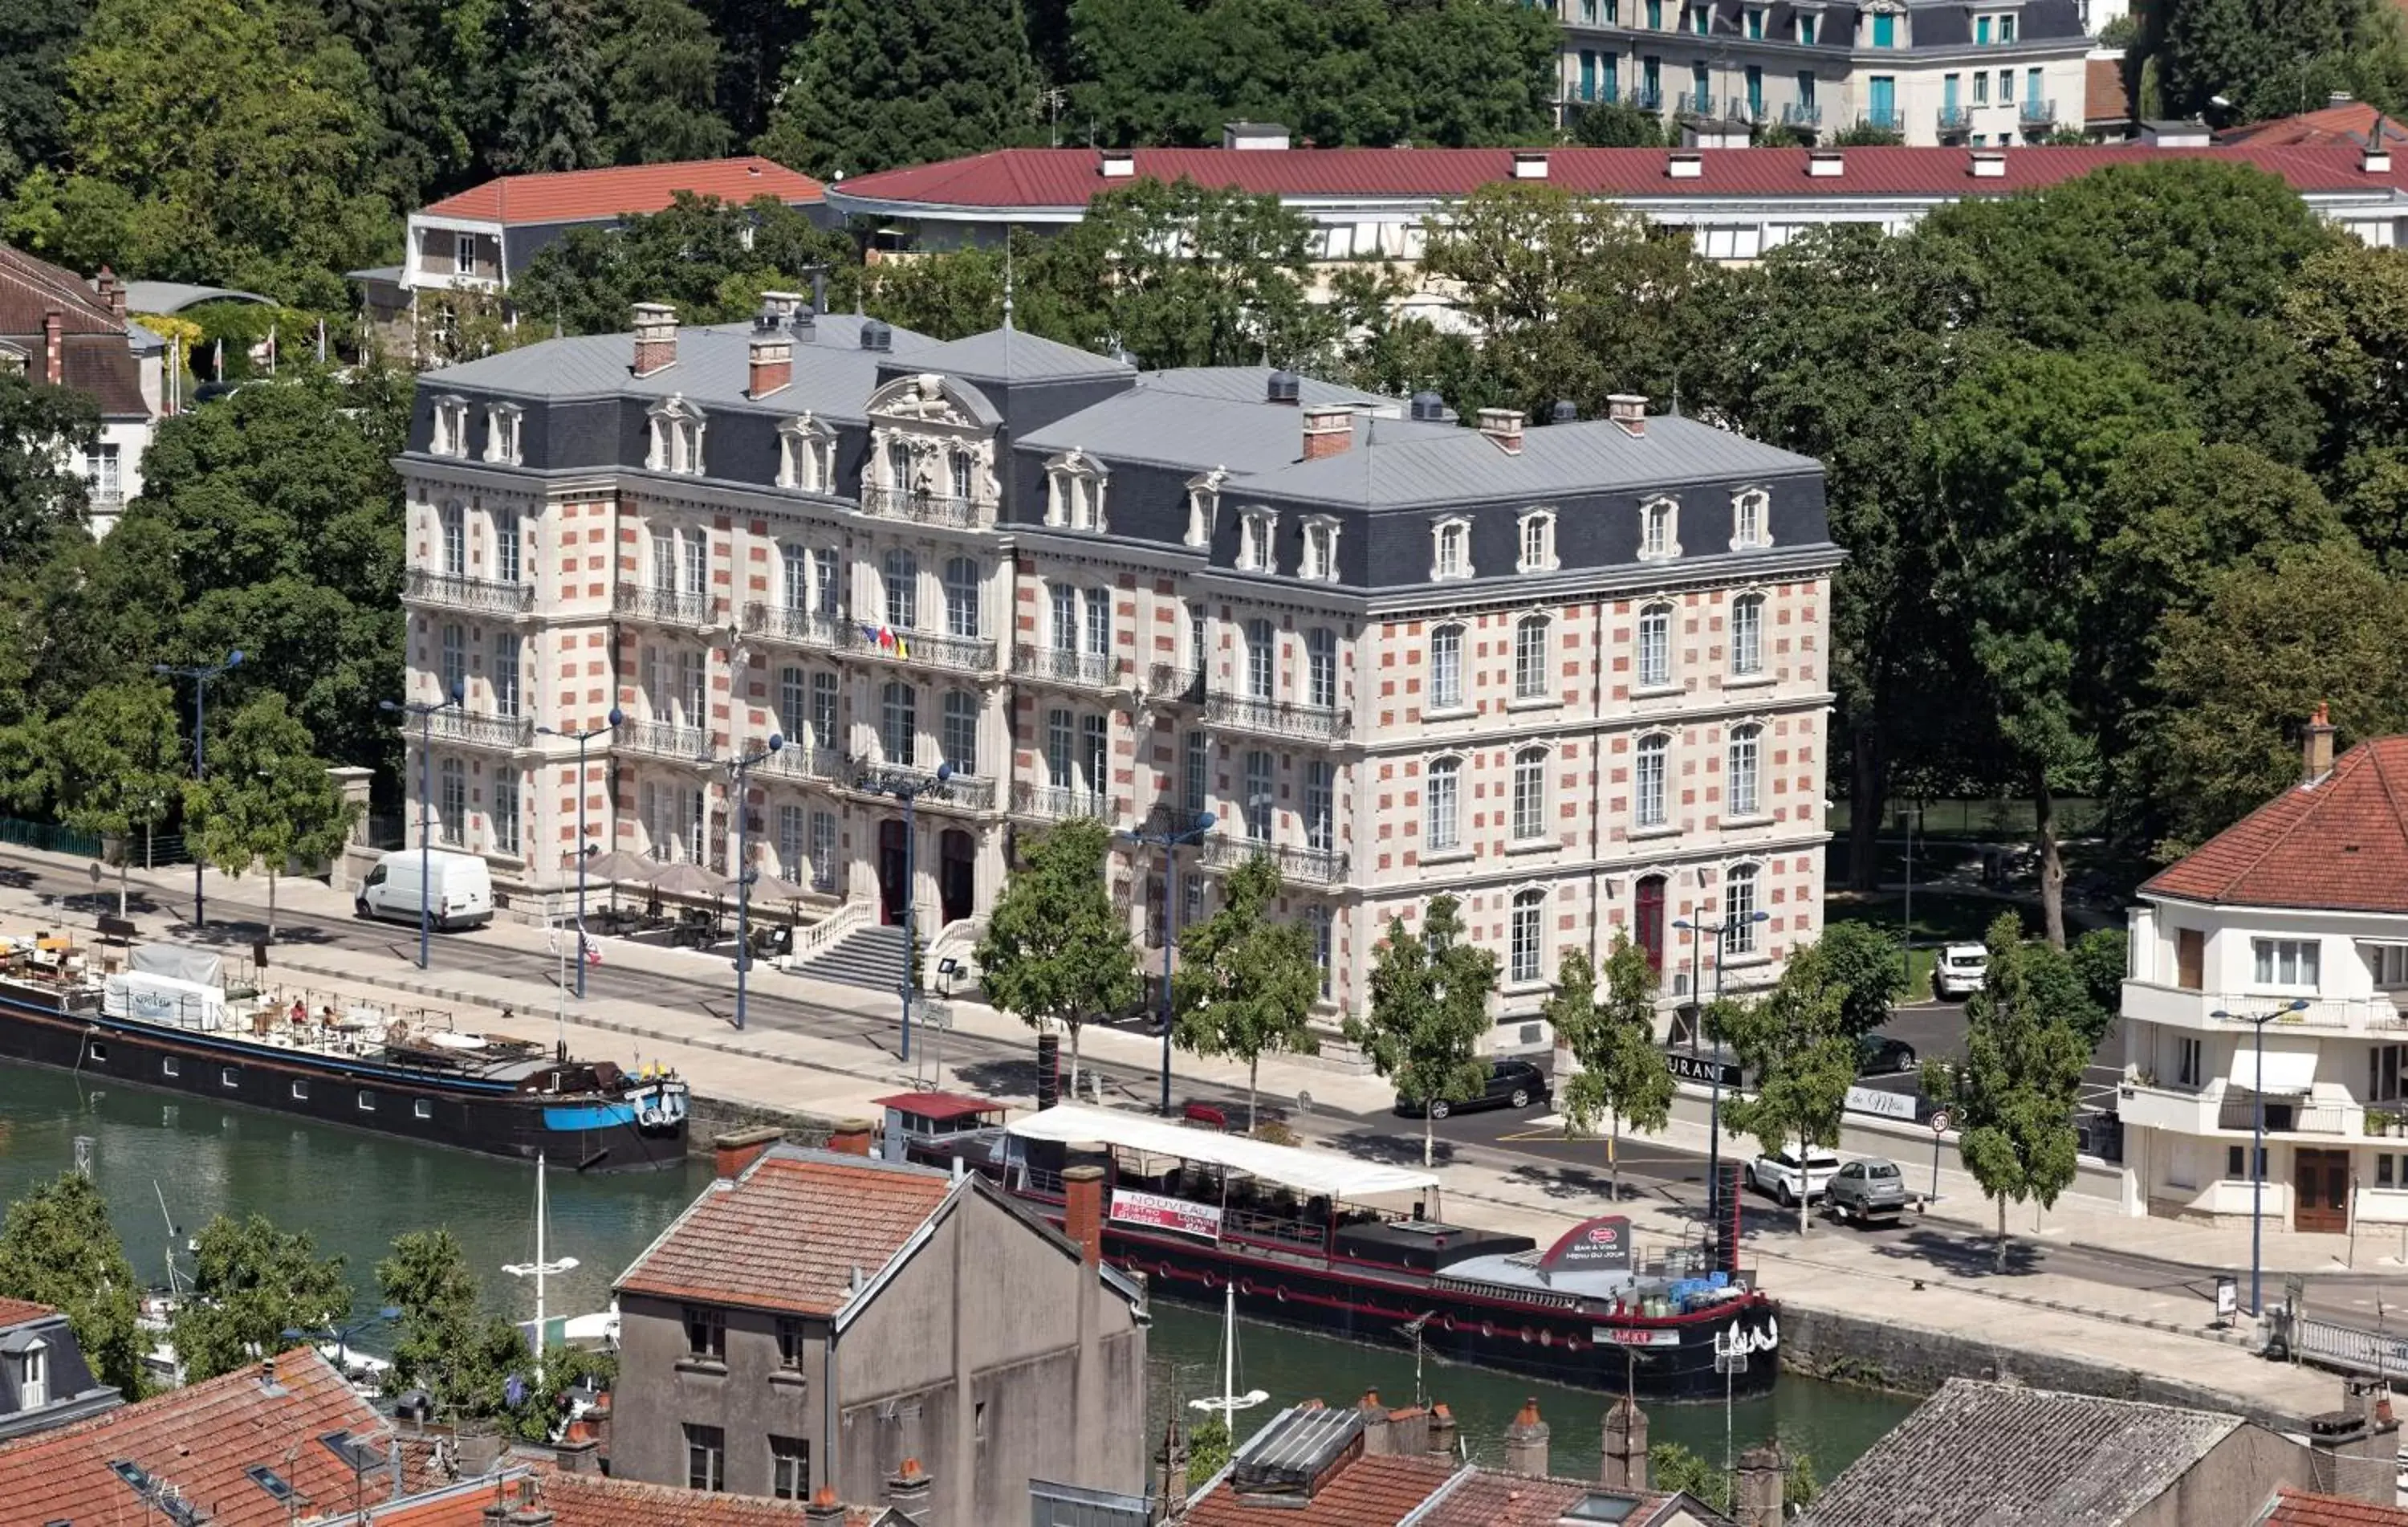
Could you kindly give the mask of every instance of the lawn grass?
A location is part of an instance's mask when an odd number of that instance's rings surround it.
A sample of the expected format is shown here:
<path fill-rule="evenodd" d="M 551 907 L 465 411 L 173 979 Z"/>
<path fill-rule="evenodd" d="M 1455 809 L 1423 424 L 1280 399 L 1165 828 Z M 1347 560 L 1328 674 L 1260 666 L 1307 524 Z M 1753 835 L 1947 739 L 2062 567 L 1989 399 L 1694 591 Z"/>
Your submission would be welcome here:
<path fill-rule="evenodd" d="M 1932 800 L 1920 803 L 1919 835 L 2002 842 L 2028 841 L 2035 831 L 2034 809 L 2028 799 Z M 2097 829 L 2100 803 L 2088 798 L 2072 797 L 2057 800 L 2057 825 L 2059 838 L 2085 836 Z M 1827 811 L 1828 827 L 1842 839 L 1850 830 L 1851 804 L 1846 799 L 1830 801 Z M 1914 811 L 1916 803 L 1893 800 L 1885 812 L 1882 835 L 1903 837 L 1900 811 Z"/>

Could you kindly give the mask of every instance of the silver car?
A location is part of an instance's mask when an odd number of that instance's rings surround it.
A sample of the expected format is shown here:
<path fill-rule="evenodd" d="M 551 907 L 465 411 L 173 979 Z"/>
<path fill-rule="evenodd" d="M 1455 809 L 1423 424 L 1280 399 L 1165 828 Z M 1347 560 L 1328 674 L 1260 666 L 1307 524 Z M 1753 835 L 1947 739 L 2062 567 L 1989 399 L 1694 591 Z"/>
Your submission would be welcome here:
<path fill-rule="evenodd" d="M 1860 1225 L 1895 1219 L 1907 1206 L 1909 1198 L 1901 1171 L 1895 1162 L 1885 1159 L 1870 1158 L 1848 1161 L 1830 1179 L 1825 1199 L 1830 1214 L 1840 1221 Z"/>

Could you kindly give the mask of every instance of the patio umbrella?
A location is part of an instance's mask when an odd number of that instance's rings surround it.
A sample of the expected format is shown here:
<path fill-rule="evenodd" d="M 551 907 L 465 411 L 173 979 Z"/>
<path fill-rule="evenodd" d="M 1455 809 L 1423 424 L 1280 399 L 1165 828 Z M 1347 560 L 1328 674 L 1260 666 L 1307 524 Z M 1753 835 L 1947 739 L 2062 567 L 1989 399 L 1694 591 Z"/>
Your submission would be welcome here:
<path fill-rule="evenodd" d="M 716 898 L 723 894 L 728 884 L 725 878 L 696 863 L 687 861 L 666 866 L 650 878 L 648 883 L 655 892 L 665 895 L 693 898 Z"/>
<path fill-rule="evenodd" d="M 622 883 L 643 883 L 663 867 L 660 861 L 624 849 L 594 854 L 586 859 L 584 874 L 589 886 L 605 885 L 610 887 L 609 907 L 616 914 L 616 888 Z M 574 883 L 577 855 L 564 856 L 564 869 Z"/>

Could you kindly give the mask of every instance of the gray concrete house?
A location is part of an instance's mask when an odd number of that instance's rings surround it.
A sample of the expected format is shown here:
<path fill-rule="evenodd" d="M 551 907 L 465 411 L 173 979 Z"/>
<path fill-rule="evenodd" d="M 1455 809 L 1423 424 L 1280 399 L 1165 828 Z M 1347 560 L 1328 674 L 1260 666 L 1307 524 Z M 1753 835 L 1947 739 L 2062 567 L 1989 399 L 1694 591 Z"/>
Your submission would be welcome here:
<path fill-rule="evenodd" d="M 1100 1241 L 1082 1246 L 1012 1203 L 982 1177 L 867 1159 L 867 1129 L 838 1134 L 830 1152 L 728 1140 L 719 1154 L 720 1177 L 618 1280 L 623 1339 L 611 1435 L 612 1474 L 621 1478 L 805 1501 L 824 1486 L 847 1502 L 908 1506 L 924 1527 L 969 1527 L 1023 1517 L 1032 1477 L 1113 1491 L 1142 1491 L 1145 1482 L 1144 1380 L 1149 1317 L 1141 1289 L 1099 1261 Z M 1101 1225 L 1099 1203 L 1087 1217 L 1073 1224 Z"/>

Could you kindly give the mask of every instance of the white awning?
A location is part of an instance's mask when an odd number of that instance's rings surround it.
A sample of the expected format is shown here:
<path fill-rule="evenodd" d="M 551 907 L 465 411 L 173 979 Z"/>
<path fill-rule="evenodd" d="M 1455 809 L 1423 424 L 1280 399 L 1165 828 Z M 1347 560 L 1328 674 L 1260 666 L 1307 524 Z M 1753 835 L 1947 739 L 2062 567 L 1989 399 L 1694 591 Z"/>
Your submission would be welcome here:
<path fill-rule="evenodd" d="M 1007 1132 L 1018 1138 L 1072 1144 L 1095 1143 L 1156 1155 L 1218 1165 L 1307 1193 L 1351 1200 L 1371 1195 L 1417 1191 L 1437 1186 L 1439 1179 L 1426 1172 L 1351 1160 L 1327 1151 L 1283 1146 L 1236 1135 L 1191 1128 L 1136 1114 L 1072 1105 L 1063 1105 L 1010 1119 Z"/>
<path fill-rule="evenodd" d="M 2315 1077 L 2317 1052 L 2314 1049 L 2277 1048 L 2272 1043 L 2266 1045 L 2263 1058 L 2263 1079 L 2260 1083 L 2258 1052 L 2255 1041 L 2245 1038 L 2239 1044 L 2229 1076 L 2231 1087 L 2246 1091 L 2261 1091 L 2269 1096 L 2310 1093 Z"/>

